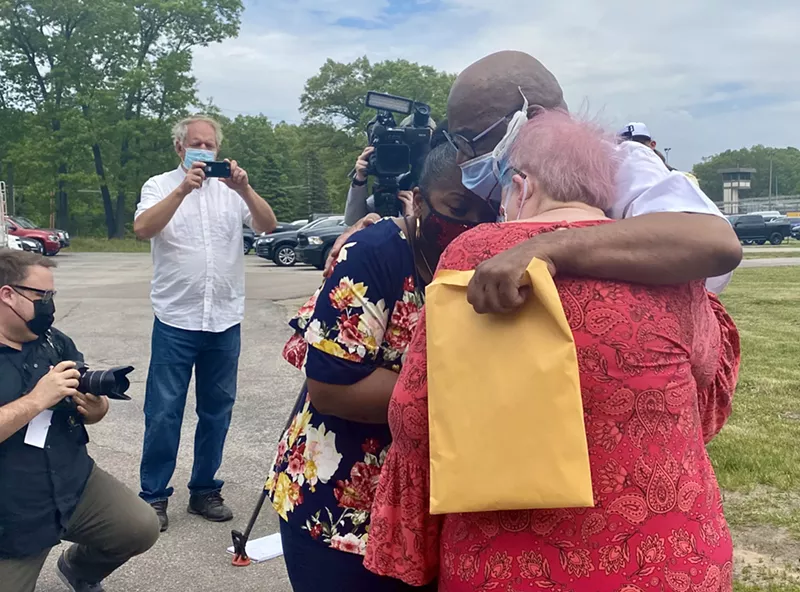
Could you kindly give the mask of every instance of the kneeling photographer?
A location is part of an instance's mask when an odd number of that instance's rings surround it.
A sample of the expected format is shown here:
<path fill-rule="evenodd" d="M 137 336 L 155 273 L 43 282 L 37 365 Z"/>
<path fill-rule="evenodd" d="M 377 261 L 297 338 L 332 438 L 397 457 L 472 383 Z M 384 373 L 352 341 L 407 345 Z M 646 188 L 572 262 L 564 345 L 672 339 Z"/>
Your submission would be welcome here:
<path fill-rule="evenodd" d="M 382 217 L 398 215 L 413 216 L 413 189 L 416 185 L 429 148 L 431 132 L 436 130 L 436 124 L 430 116 L 430 109 L 427 105 L 403 98 L 370 91 L 366 100 L 367 106 L 378 110 L 378 114 L 370 122 L 367 128 L 369 143 L 357 159 L 355 166 L 350 175 L 351 184 L 347 197 L 344 216 L 346 225 L 352 226 L 370 213 L 377 213 Z M 376 181 L 373 185 L 373 195 L 368 195 L 368 176 L 376 176 Z M 398 126 L 395 122 L 393 112 L 409 115 Z"/>
<path fill-rule="evenodd" d="M 74 592 L 102 592 L 101 581 L 131 558 L 148 550 L 159 537 L 159 522 L 154 511 L 131 490 L 94 464 L 87 451 L 88 436 L 84 426 L 101 421 L 108 411 L 108 397 L 126 399 L 128 367 L 102 372 L 87 371 L 81 354 L 69 337 L 54 328 L 54 297 L 53 262 L 30 252 L 0 250 L 0 429 L 0 583 L 6 592 L 33 592 L 41 570 L 52 547 L 65 540 L 75 543 L 58 557 L 57 576 Z"/>

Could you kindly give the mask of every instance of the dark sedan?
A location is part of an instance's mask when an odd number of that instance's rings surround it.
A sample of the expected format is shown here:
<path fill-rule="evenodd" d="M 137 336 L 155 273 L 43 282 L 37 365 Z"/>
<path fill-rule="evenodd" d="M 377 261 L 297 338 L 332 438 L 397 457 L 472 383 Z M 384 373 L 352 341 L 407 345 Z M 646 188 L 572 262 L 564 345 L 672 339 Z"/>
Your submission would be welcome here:
<path fill-rule="evenodd" d="M 335 216 L 325 219 L 326 224 L 304 229 L 297 233 L 298 244 L 295 250 L 298 261 L 312 265 L 318 269 L 324 269 L 325 263 L 336 239 L 344 233 L 347 228 L 343 216 Z"/>
<path fill-rule="evenodd" d="M 320 218 L 299 228 L 282 232 L 274 232 L 268 235 L 262 235 L 256 242 L 256 252 L 259 257 L 272 261 L 277 265 L 282 267 L 293 266 L 297 261 L 295 250 L 298 243 L 298 233 L 315 228 L 324 228 L 328 226 L 334 226 L 338 224 L 338 219 L 331 221 L 331 218 Z"/>

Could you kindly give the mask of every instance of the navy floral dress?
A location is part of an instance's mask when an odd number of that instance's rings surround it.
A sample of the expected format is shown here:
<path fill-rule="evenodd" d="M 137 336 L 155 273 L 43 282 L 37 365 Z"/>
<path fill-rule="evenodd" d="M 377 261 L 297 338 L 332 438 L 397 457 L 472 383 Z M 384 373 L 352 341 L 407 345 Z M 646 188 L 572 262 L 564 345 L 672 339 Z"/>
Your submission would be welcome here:
<path fill-rule="evenodd" d="M 403 231 L 388 218 L 355 234 L 342 250 L 331 276 L 289 323 L 296 332 L 283 349 L 285 359 L 305 372 L 308 378 L 329 384 L 350 385 L 359 382 L 378 368 L 400 371 L 422 308 L 422 297 L 416 282 L 413 255 Z M 365 553 L 372 505 L 380 474 L 391 440 L 389 426 L 363 424 L 319 413 L 313 406 L 304 386 L 295 405 L 290 422 L 279 443 L 275 461 L 266 484 L 274 509 L 290 526 L 304 530 L 319 543 L 345 552 L 361 555 Z"/>

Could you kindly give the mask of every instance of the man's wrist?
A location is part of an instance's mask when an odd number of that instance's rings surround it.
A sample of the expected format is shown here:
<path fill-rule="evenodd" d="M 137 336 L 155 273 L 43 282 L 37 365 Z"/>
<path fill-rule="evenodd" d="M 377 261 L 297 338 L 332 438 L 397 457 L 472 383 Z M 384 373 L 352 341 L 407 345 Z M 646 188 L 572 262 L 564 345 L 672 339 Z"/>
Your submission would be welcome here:
<path fill-rule="evenodd" d="M 367 177 L 357 174 L 352 177 L 351 184 L 356 187 L 361 187 L 367 185 Z"/>
<path fill-rule="evenodd" d="M 546 263 L 551 274 L 555 276 L 560 267 L 560 262 L 564 261 L 564 253 L 568 251 L 569 247 L 565 241 L 561 240 L 561 236 L 562 232 L 558 231 L 539 234 L 519 245 L 530 256 L 530 260 L 537 259 L 541 260 Z"/>
<path fill-rule="evenodd" d="M 37 415 L 43 411 L 49 408 L 48 402 L 39 388 L 35 386 L 27 395 L 32 404 L 35 406 L 35 410 Z"/>
<path fill-rule="evenodd" d="M 190 188 L 188 191 L 183 185 L 179 185 L 173 192 L 172 194 L 177 200 L 182 201 L 191 192 Z"/>

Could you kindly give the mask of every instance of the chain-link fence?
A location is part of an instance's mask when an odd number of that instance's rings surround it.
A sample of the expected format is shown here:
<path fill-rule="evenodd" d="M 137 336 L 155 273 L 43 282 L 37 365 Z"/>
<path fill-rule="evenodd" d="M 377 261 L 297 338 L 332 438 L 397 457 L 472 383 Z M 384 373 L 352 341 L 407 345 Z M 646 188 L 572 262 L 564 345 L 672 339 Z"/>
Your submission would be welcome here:
<path fill-rule="evenodd" d="M 789 196 L 780 196 L 749 198 L 740 198 L 738 206 L 739 210 L 737 213 L 741 214 L 745 214 L 753 212 L 774 211 L 778 211 L 783 214 L 792 213 L 800 213 L 800 195 L 793 195 Z M 722 202 L 716 202 L 721 210 L 724 211 Z"/>

